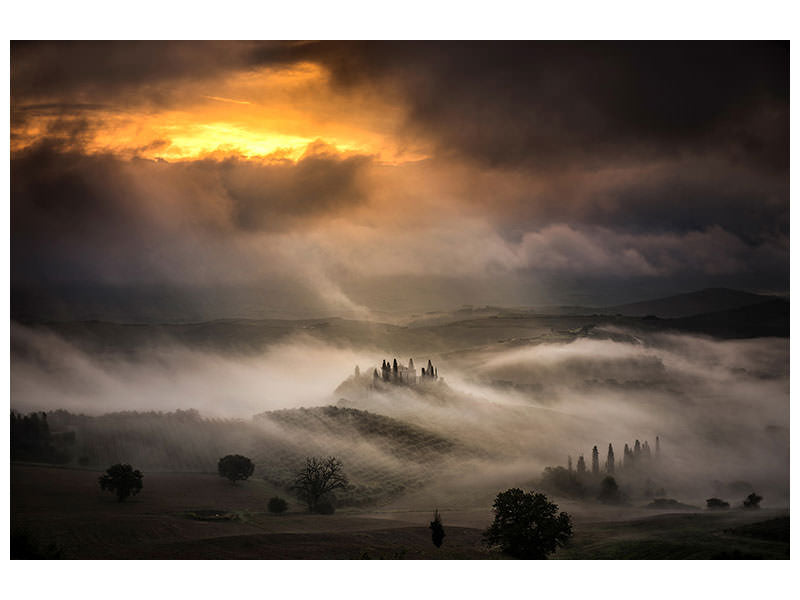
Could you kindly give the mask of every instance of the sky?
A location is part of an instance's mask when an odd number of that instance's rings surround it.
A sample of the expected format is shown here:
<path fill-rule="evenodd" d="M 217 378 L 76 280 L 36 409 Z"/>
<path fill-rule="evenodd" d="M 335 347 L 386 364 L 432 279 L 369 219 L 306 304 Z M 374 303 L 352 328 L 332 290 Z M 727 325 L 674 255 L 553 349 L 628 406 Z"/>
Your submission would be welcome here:
<path fill-rule="evenodd" d="M 298 318 L 335 315 L 363 318 L 482 305 L 616 304 L 710 287 L 728 287 L 766 293 L 789 293 L 789 44 L 778 42 L 13 42 L 11 46 L 11 261 L 12 317 L 101 318 L 126 321 L 258 317 Z"/>

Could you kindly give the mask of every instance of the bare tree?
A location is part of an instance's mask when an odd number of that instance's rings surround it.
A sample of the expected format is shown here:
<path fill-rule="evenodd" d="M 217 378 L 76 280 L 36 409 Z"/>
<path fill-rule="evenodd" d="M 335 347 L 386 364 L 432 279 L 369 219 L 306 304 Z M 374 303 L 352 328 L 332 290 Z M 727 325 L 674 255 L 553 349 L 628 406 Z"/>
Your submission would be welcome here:
<path fill-rule="evenodd" d="M 307 504 L 310 512 L 316 512 L 319 500 L 336 489 L 346 488 L 349 482 L 342 470 L 342 463 L 336 457 L 321 458 L 309 456 L 303 469 L 297 473 L 293 487 Z"/>

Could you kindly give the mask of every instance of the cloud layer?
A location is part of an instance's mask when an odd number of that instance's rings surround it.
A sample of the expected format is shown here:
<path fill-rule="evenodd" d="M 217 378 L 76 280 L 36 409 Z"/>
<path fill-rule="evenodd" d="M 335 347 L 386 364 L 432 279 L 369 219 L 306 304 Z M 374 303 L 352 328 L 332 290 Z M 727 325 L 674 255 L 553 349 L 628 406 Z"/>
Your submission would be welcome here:
<path fill-rule="evenodd" d="M 487 290 L 503 290 L 498 303 L 570 302 L 577 295 L 601 303 L 636 299 L 641 289 L 676 291 L 716 285 L 780 292 L 788 290 L 788 45 L 780 43 L 151 43 L 15 43 L 12 48 L 12 285 L 47 290 L 60 285 L 243 286 L 240 301 L 218 306 L 217 315 L 246 312 L 256 299 L 245 286 L 289 290 L 274 305 L 305 303 L 314 310 L 369 311 L 403 303 L 379 298 L 404 293 L 408 306 L 438 308 L 451 302 L 497 302 Z M 416 283 L 384 294 L 381 279 L 411 277 Z"/>

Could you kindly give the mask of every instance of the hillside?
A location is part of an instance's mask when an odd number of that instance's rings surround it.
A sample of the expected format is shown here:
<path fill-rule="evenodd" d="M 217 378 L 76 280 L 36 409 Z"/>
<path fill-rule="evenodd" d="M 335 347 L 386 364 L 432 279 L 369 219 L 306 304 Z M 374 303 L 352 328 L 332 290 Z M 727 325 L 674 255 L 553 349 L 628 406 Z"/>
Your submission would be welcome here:
<path fill-rule="evenodd" d="M 216 473 L 217 460 L 227 454 L 239 453 L 251 457 L 256 465 L 255 476 L 289 492 L 295 474 L 308 456 L 336 456 L 341 459 L 352 487 L 338 495 L 341 505 L 363 505 L 378 504 L 395 498 L 408 489 L 419 489 L 432 480 L 434 474 L 447 460 L 471 456 L 467 449 L 444 437 L 403 421 L 357 409 L 328 406 L 284 410 L 262 413 L 249 421 L 209 419 L 203 418 L 195 411 L 178 411 L 171 413 L 115 413 L 94 417 L 59 411 L 48 413 L 52 431 L 69 431 L 75 434 L 68 464 L 96 468 L 119 462 L 131 463 L 147 472 L 159 471 Z"/>
<path fill-rule="evenodd" d="M 776 337 L 789 337 L 790 304 L 787 300 L 779 299 L 775 299 L 738 308 L 707 313 L 671 320 L 670 325 L 683 331 L 698 332 L 717 337 L 745 338 L 769 336 Z"/>
<path fill-rule="evenodd" d="M 457 448 L 452 441 L 416 426 L 385 416 L 358 409 L 334 406 L 308 408 L 288 409 L 268 412 L 255 416 L 256 420 L 267 419 L 299 435 L 332 436 L 347 439 L 361 439 L 377 445 L 386 452 L 399 458 L 416 462 L 428 460 L 436 455 L 451 452 Z"/>
<path fill-rule="evenodd" d="M 663 318 L 677 318 L 706 313 L 735 309 L 775 299 L 775 297 L 724 288 L 711 288 L 677 295 L 604 308 L 602 312 L 627 316 L 645 316 L 652 315 Z"/>

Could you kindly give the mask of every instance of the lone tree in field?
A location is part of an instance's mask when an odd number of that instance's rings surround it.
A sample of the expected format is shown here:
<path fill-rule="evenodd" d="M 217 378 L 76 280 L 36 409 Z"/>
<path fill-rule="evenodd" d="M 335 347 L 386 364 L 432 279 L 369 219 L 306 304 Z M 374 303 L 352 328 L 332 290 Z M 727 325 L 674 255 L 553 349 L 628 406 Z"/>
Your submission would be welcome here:
<path fill-rule="evenodd" d="M 130 464 L 115 464 L 107 469 L 106 473 L 97 479 L 102 490 L 106 490 L 115 493 L 119 502 L 124 501 L 128 496 L 135 495 L 143 488 L 142 480 L 144 475 L 138 470 L 134 470 Z"/>
<path fill-rule="evenodd" d="M 484 534 L 484 541 L 487 545 L 500 548 L 502 552 L 516 558 L 527 559 L 545 559 L 559 547 L 565 545 L 572 533 L 571 516 L 564 512 L 558 513 L 558 506 L 548 500 L 544 493 L 526 493 L 517 487 L 498 494 L 493 505 L 494 521 Z"/>
<path fill-rule="evenodd" d="M 434 513 L 434 520 L 430 522 L 429 528 L 431 529 L 432 533 L 432 541 L 434 545 L 438 548 L 443 544 L 443 539 L 446 535 L 443 528 L 440 514 L 437 508 Z"/>
<path fill-rule="evenodd" d="M 218 469 L 219 475 L 228 479 L 234 484 L 239 480 L 246 480 L 254 473 L 254 465 L 250 458 L 236 454 L 238 455 L 228 455 L 220 459 L 218 463 Z"/>
<path fill-rule="evenodd" d="M 763 498 L 759 495 L 755 493 L 750 493 L 747 497 L 743 502 L 743 507 L 747 509 L 756 509 L 760 508 L 760 503 Z"/>
<path fill-rule="evenodd" d="M 307 503 L 309 512 L 313 513 L 317 511 L 321 499 L 325 496 L 331 494 L 333 490 L 347 488 L 348 480 L 342 470 L 342 463 L 335 457 L 322 458 L 311 457 L 306 459 L 306 463 L 303 469 L 297 473 L 293 487 L 297 492 L 300 498 Z"/>

